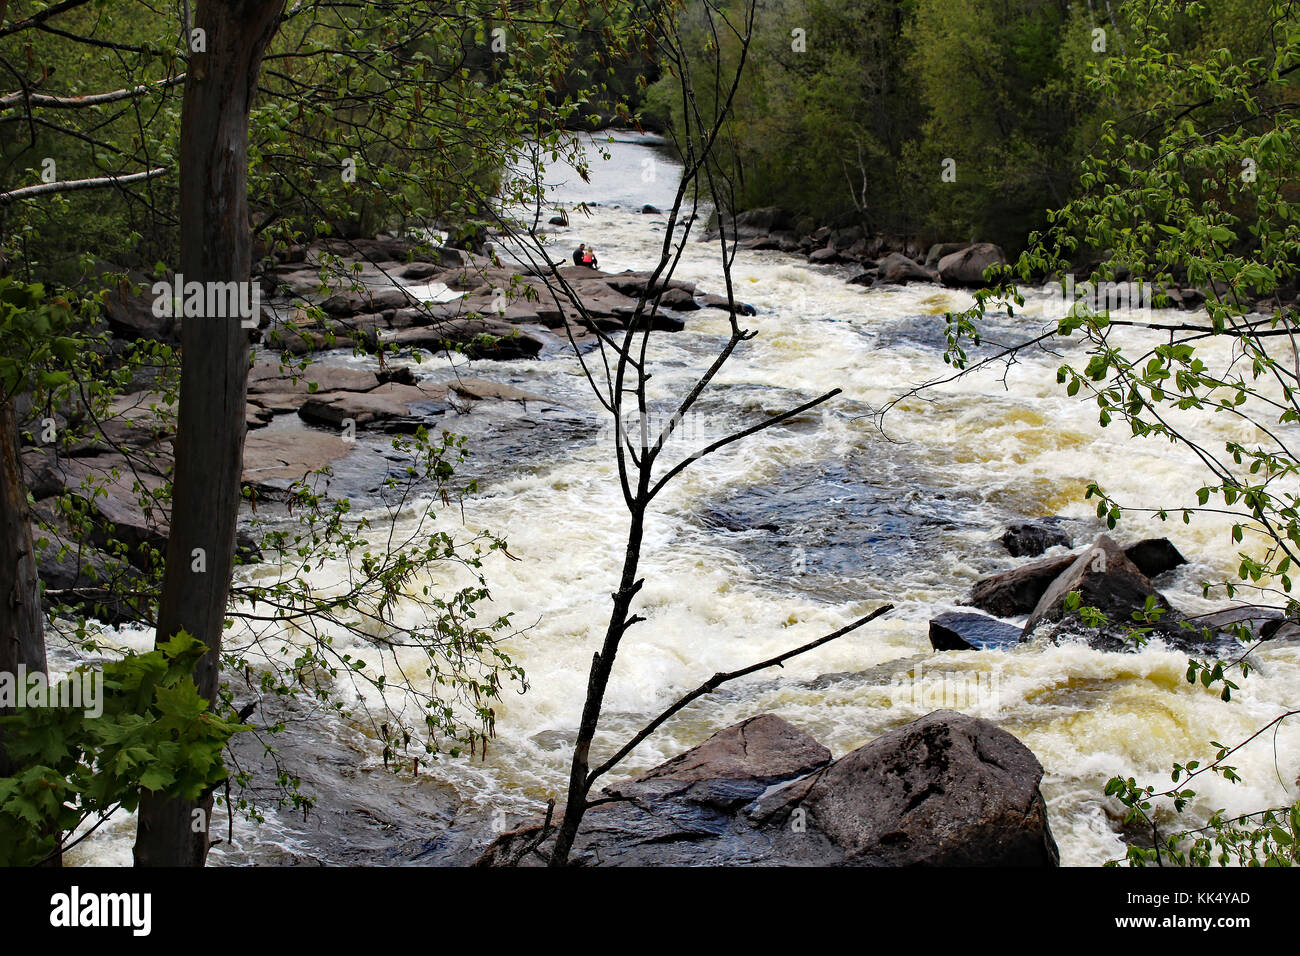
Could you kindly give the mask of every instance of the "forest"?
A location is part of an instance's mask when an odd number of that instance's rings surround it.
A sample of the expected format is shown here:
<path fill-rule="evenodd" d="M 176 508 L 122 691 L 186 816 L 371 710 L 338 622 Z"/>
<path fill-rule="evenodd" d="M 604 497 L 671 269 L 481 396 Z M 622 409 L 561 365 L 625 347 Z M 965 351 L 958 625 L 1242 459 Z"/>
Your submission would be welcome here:
<path fill-rule="evenodd" d="M 1291 585 L 1300 546 L 1300 11 L 1291 0 L 192 0 L 0 0 L 0 865 L 39 872 L 286 867 L 827 867 L 1272 868 L 1300 861 L 1300 608 Z M 48 919 L 53 927 L 109 925 L 107 903 L 63 882 Z M 1225 897 L 1213 918 L 1249 920 L 1264 907 Z M 1167 917 L 1150 893 L 1122 911 Z"/>

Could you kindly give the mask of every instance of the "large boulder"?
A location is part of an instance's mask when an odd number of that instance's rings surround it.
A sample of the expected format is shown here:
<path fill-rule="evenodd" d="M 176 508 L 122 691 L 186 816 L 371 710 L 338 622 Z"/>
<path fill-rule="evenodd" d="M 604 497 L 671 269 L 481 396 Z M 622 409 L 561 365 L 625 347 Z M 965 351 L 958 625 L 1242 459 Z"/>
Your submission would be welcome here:
<path fill-rule="evenodd" d="M 930 246 L 924 261 L 924 266 L 929 269 L 936 269 L 939 263 L 944 257 L 963 250 L 968 246 L 964 243 L 935 243 Z"/>
<path fill-rule="evenodd" d="M 790 214 L 776 207 L 762 207 L 743 211 L 732 216 L 726 224 L 730 238 L 747 239 L 768 235 L 775 230 L 790 228 L 792 224 Z M 710 217 L 706 229 L 706 238 L 715 238 L 719 233 L 720 218 L 716 210 Z"/>
<path fill-rule="evenodd" d="M 891 283 L 902 284 L 912 281 L 928 282 L 933 281 L 933 275 L 911 259 L 901 253 L 893 252 L 881 259 L 877 264 L 879 281 Z"/>
<path fill-rule="evenodd" d="M 990 267 L 995 265 L 1006 266 L 1007 260 L 1001 249 L 992 243 L 979 243 L 940 258 L 937 269 L 940 279 L 945 285 L 979 287 L 985 285 L 984 273 Z"/>
<path fill-rule="evenodd" d="M 950 711 L 937 711 L 879 738 L 836 761 L 814 739 L 773 715 L 761 715 L 719 732 L 703 744 L 630 781 L 605 789 L 610 800 L 588 810 L 569 859 L 572 864 L 600 866 L 693 865 L 949 865 L 1052 866 L 1059 861 L 1039 786 L 1044 771 L 1035 757 L 1015 738 L 990 723 Z M 542 865 L 554 839 L 537 821 L 500 836 L 478 860 L 478 865 Z"/>
<path fill-rule="evenodd" d="M 114 335 L 130 340 L 149 339 L 174 345 L 179 343 L 179 320 L 171 316 L 159 316 L 154 314 L 155 296 L 148 281 L 138 274 L 131 274 L 132 281 L 116 286 L 108 291 L 103 301 L 104 316 L 111 331 Z"/>
<path fill-rule="evenodd" d="M 751 816 L 768 828 L 779 827 L 779 845 L 787 848 L 789 862 L 882 866 L 1058 866 L 1059 852 L 1050 830 L 1045 802 L 1039 788 L 1044 768 L 1019 740 L 986 720 L 940 709 L 876 739 L 817 772 L 759 801 Z M 802 810 L 807 839 L 792 826 Z"/>
<path fill-rule="evenodd" d="M 1176 622 L 1182 617 L 1153 586 L 1149 579 L 1110 537 L 1102 534 L 1089 550 L 1081 554 L 1049 586 L 1030 615 L 1023 632 L 1025 640 L 1033 638 L 1041 625 L 1054 624 L 1049 633 L 1053 640 L 1069 633 L 1082 633 L 1091 645 L 1099 649 L 1116 650 L 1128 646 L 1125 635 L 1126 629 L 1137 625 L 1133 615 L 1144 610 L 1149 601 L 1164 612 L 1157 627 L 1158 634 L 1179 644 L 1192 639 L 1192 632 L 1179 629 Z M 1063 605 L 1068 594 L 1079 593 L 1081 605 L 1095 608 L 1105 616 L 1107 624 L 1101 628 L 1081 627 L 1082 621 L 1078 611 L 1067 611 Z"/>

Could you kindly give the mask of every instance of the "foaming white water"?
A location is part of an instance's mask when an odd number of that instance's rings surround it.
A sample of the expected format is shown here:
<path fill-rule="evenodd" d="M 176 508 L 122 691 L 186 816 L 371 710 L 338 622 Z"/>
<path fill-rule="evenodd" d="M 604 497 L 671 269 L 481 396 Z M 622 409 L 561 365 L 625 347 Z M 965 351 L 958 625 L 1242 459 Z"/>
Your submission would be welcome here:
<path fill-rule="evenodd" d="M 1096 864 L 1123 854 L 1115 804 L 1102 795 L 1106 779 L 1118 773 L 1159 784 L 1175 760 L 1206 759 L 1212 740 L 1239 741 L 1300 697 L 1300 648 L 1280 645 L 1260 652 L 1261 668 L 1228 703 L 1185 682 L 1186 657 L 1154 645 L 1134 654 L 1106 654 L 1080 646 L 1022 646 L 1009 653 L 930 653 L 929 617 L 956 604 L 979 574 L 1012 564 L 995 540 L 1003 521 L 1042 514 L 1093 515 L 1082 493 L 1093 478 L 1135 508 L 1190 504 L 1204 478 L 1191 454 L 1162 442 L 1131 440 L 1121 426 L 1098 427 L 1096 407 L 1054 384 L 1058 364 L 1082 361 L 1077 351 L 1026 354 L 1008 374 L 988 369 L 900 402 L 877 431 L 874 412 L 915 385 L 942 377 L 943 312 L 969 305 L 970 295 L 929 285 L 876 289 L 847 286 L 845 270 L 818 268 L 776 252 L 740 252 L 735 263 L 736 297 L 760 310 L 741 322 L 760 336 L 741 347 L 701 406 L 698 434 L 720 433 L 838 387 L 844 394 L 792 427 L 771 429 L 693 465 L 660 499 L 644 544 L 639 612 L 648 619 L 631 630 L 617 663 L 596 752 L 606 754 L 672 701 L 713 674 L 762 660 L 834 629 L 888 600 L 899 607 L 889 618 L 693 705 L 636 750 L 622 770 L 637 773 L 744 717 L 773 711 L 813 734 L 839 755 L 938 706 L 949 705 L 991 719 L 1023 740 L 1044 764 L 1051 824 L 1066 864 Z M 528 813 L 562 791 L 592 654 L 602 639 L 623 556 L 626 516 L 609 445 L 580 440 L 541 466 L 522 467 L 465 503 L 465 518 L 445 512 L 440 521 L 460 537 L 488 528 L 505 536 L 517 562 L 495 555 L 486 564 L 493 613 L 511 613 L 520 630 L 508 646 L 529 677 L 527 694 L 508 693 L 496 708 L 498 738 L 484 760 L 445 760 L 425 770 L 480 812 Z M 642 269 L 655 260 L 666 217 L 639 213 L 641 203 L 671 199 L 670 166 L 640 142 L 615 145 L 613 174 L 598 173 L 590 190 L 571 179 L 559 192 L 561 202 L 607 201 L 553 236 L 560 255 L 579 242 L 594 243 L 603 270 Z M 1198 779 L 1194 819 L 1221 807 L 1240 812 L 1293 799 L 1300 744 L 1294 728 L 1252 745 L 1234 761 L 1245 783 Z M 1119 526 L 1122 538 L 1168 535 L 1192 562 L 1161 583 L 1176 606 L 1206 610 L 1198 582 L 1231 574 L 1238 560 L 1223 519 L 1161 524 L 1134 516 Z M 724 342 L 729 322 L 720 312 L 690 313 L 685 333 L 655 338 L 652 400 L 668 410 Z M 818 508 L 785 492 L 812 483 L 811 501 L 846 519 L 815 531 L 844 537 L 860 559 L 794 564 L 757 525 L 754 509 L 775 521 L 817 524 Z M 598 410 L 569 355 L 539 361 L 476 366 L 473 374 L 520 383 L 597 422 Z M 692 242 L 677 274 L 712 292 L 723 291 L 716 246 Z M 1249 436 L 1241 423 L 1219 415 L 1200 427 L 1212 442 Z M 992 338 L 1032 332 L 1044 318 L 1033 303 Z M 437 589 L 465 583 L 454 569 L 434 568 L 427 581 Z M 705 517 L 732 508 L 744 519 L 721 531 Z M 271 843 L 282 837 L 273 828 L 241 837 Z M 311 578 L 327 588 L 338 569 L 325 566 Z M 101 862 L 117 861 L 122 844 L 109 839 Z M 536 448 L 554 454 L 542 418 Z M 340 650 L 374 656 L 340 634 Z M 648 167 L 658 176 L 640 186 L 634 173 Z"/>

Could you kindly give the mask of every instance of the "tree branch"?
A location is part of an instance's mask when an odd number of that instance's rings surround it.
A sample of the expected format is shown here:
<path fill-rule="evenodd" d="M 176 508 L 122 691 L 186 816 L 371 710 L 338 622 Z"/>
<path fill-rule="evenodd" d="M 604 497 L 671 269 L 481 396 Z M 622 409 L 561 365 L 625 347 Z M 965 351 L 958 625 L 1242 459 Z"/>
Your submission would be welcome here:
<path fill-rule="evenodd" d="M 182 73 L 175 76 L 155 82 L 103 93 L 80 96 L 58 96 L 17 91 L 0 97 L 0 107 L 5 109 L 20 104 L 30 106 L 63 109 L 75 109 L 112 103 L 142 95 L 154 90 L 165 89 L 184 82 L 186 74 Z"/>
<path fill-rule="evenodd" d="M 0 193 L 0 205 L 43 194 L 73 191 L 110 186 L 123 185 L 155 178 L 167 172 L 167 167 L 159 167 L 152 170 L 120 176 L 110 176 L 40 184 Z"/>
<path fill-rule="evenodd" d="M 645 727 L 608 760 L 590 773 L 587 779 L 588 788 L 601 776 L 608 772 L 666 721 L 694 700 L 711 692 L 724 683 L 773 666 L 781 666 L 787 660 L 812 650 L 849 633 L 894 609 L 893 604 L 885 604 L 864 617 L 809 643 L 769 659 L 732 672 L 718 673 L 694 690 L 680 698 Z"/>

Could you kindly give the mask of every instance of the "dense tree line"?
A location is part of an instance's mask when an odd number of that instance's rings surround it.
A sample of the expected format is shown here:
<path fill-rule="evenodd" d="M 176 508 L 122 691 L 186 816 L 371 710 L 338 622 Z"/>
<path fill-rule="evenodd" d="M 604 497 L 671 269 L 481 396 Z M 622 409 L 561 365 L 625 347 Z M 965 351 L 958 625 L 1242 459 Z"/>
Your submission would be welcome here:
<path fill-rule="evenodd" d="M 1109 0 L 870 0 L 849 4 L 828 0 L 767 0 L 759 4 L 747 71 L 721 150 L 734 154 L 743 173 L 735 191 L 739 208 L 778 206 L 793 214 L 801 227 L 860 225 L 872 232 L 937 241 L 993 240 L 1015 253 L 1047 222 L 1046 209 L 1059 208 L 1080 192 L 1080 162 L 1097 143 L 1104 123 L 1142 113 L 1153 87 L 1099 90 L 1088 83 L 1089 73 L 1110 57 L 1135 52 L 1150 40 Z M 1225 63 L 1242 63 L 1266 50 L 1272 5 L 1268 0 L 1228 0 L 1182 11 L 1169 26 L 1174 51 L 1199 59 L 1223 49 Z M 670 122 L 681 122 L 667 80 L 651 90 L 650 105 Z M 708 33 L 697 21 L 691 39 L 699 50 L 717 42 L 725 51 L 734 40 Z"/>

